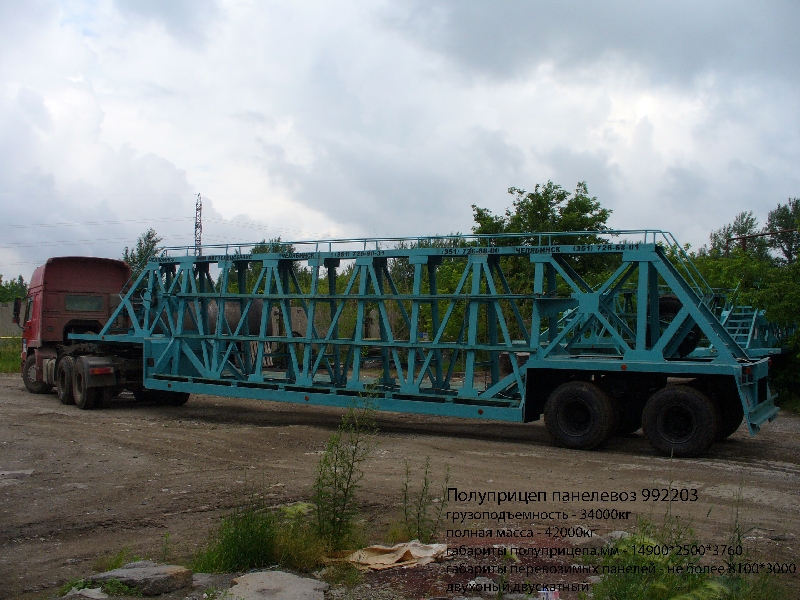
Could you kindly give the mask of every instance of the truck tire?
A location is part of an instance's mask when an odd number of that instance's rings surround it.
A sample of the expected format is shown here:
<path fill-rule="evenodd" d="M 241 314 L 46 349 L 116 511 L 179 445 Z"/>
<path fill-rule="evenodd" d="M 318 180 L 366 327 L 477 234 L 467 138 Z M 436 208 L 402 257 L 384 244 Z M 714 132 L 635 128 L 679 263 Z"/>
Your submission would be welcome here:
<path fill-rule="evenodd" d="M 738 430 L 742 423 L 744 418 L 744 411 L 741 402 L 739 398 L 728 398 L 718 399 L 717 406 L 719 417 L 718 428 L 715 441 L 722 441 L 726 439 Z"/>
<path fill-rule="evenodd" d="M 102 400 L 102 388 L 95 387 L 91 388 L 86 386 L 85 378 L 82 359 L 78 358 L 74 363 L 72 392 L 75 403 L 80 409 L 86 410 L 90 410 L 98 407 Z"/>
<path fill-rule="evenodd" d="M 617 411 L 611 400 L 599 387 L 587 382 L 573 381 L 561 385 L 551 393 L 544 407 L 545 424 L 551 436 L 558 445 L 574 449 L 592 449 L 606 441 L 615 431 L 617 424 Z"/>
<path fill-rule="evenodd" d="M 706 452 L 714 441 L 718 431 L 719 415 L 716 406 L 704 393 L 685 385 L 676 385 L 663 388 L 651 396 L 645 407 L 643 415 L 643 430 L 652 447 L 660 454 L 677 457 L 696 457 Z"/>
<path fill-rule="evenodd" d="M 63 356 L 58 364 L 56 378 L 57 386 L 56 384 L 58 398 L 61 403 L 67 405 L 75 405 L 75 400 L 72 392 L 73 384 L 74 358 L 70 356 Z"/>
<path fill-rule="evenodd" d="M 676 316 L 683 306 L 680 300 L 677 296 L 670 294 L 659 297 L 659 314 L 662 333 Z M 680 358 L 684 358 L 696 349 L 702 337 L 702 331 L 696 323 L 678 346 L 677 353 Z"/>
<path fill-rule="evenodd" d="M 36 380 L 36 358 L 35 354 L 31 354 L 27 358 L 24 364 L 22 372 L 22 376 L 25 387 L 30 392 L 36 394 L 44 394 L 50 392 L 52 389 L 52 385 L 49 385 L 44 382 Z"/>

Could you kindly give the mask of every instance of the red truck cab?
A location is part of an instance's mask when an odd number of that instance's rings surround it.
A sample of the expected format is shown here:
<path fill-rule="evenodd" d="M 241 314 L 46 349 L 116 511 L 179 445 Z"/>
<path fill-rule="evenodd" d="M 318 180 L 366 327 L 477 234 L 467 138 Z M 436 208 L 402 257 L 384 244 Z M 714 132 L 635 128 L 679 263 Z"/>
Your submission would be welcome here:
<path fill-rule="evenodd" d="M 68 334 L 75 333 L 99 332 L 120 302 L 119 293 L 130 278 L 131 272 L 127 264 L 119 260 L 90 257 L 54 257 L 36 269 L 31 278 L 23 317 L 21 321 L 23 343 L 21 357 L 21 368 L 23 380 L 29 391 L 36 393 L 46 393 L 52 389 L 54 382 L 54 364 L 60 348 L 69 344 Z"/>

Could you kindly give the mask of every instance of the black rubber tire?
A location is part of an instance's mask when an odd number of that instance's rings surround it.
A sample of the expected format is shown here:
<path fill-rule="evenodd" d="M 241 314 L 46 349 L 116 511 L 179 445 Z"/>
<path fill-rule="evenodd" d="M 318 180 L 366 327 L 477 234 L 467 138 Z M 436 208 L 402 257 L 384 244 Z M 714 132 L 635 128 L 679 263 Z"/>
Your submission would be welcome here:
<path fill-rule="evenodd" d="M 722 441 L 728 438 L 739 429 L 744 419 L 744 411 L 740 399 L 738 398 L 730 398 L 718 399 L 717 406 L 719 417 L 718 427 L 715 441 Z"/>
<path fill-rule="evenodd" d="M 73 384 L 72 388 L 74 401 L 78 408 L 85 410 L 90 410 L 98 407 L 102 402 L 102 388 L 96 387 L 86 387 L 82 359 L 78 358 L 74 363 L 73 376 L 72 380 Z"/>
<path fill-rule="evenodd" d="M 677 315 L 683 306 L 680 300 L 677 296 L 670 294 L 659 297 L 659 316 L 662 332 Z M 677 351 L 679 357 L 683 358 L 687 356 L 696 349 L 702 337 L 702 332 L 699 326 L 695 324 L 683 340 L 679 345 Z"/>
<path fill-rule="evenodd" d="M 685 385 L 676 385 L 663 388 L 651 396 L 645 407 L 643 415 L 643 430 L 651 445 L 657 452 L 663 455 L 683 458 L 699 456 L 706 452 L 715 440 L 719 422 L 719 414 L 715 405 L 704 393 Z"/>
<path fill-rule="evenodd" d="M 589 382 L 573 381 L 561 385 L 551 393 L 545 405 L 544 412 L 545 423 L 550 434 L 557 445 L 574 449 L 593 449 L 604 443 L 614 432 L 617 426 L 617 409 L 604 391 Z"/>
<path fill-rule="evenodd" d="M 40 381 L 36 381 L 36 359 L 35 354 L 31 354 L 27 358 L 24 364 L 22 372 L 22 376 L 25 387 L 30 392 L 36 394 L 43 394 L 48 393 L 52 390 L 52 386 Z"/>
<path fill-rule="evenodd" d="M 74 359 L 70 356 L 64 356 L 59 361 L 56 370 L 57 393 L 60 403 L 67 405 L 75 405 L 75 400 L 72 392 L 73 384 Z"/>

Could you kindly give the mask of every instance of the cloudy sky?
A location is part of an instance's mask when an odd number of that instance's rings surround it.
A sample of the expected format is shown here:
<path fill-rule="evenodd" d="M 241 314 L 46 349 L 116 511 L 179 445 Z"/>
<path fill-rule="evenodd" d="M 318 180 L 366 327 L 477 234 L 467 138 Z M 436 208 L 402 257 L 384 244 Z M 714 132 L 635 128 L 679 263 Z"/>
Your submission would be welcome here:
<path fill-rule="evenodd" d="M 591 193 L 614 212 L 609 224 L 617 228 L 661 228 L 696 246 L 741 210 L 753 210 L 763 223 L 769 210 L 800 191 L 800 4 L 796 0 L 631 2 L 423 0 L 318 1 L 192 0 L 1 0 L 0 9 L 0 274 L 28 278 L 34 267 L 53 255 L 86 254 L 117 257 L 150 225 L 171 245 L 192 244 L 195 194 L 204 197 L 204 242 L 252 241 L 280 235 L 285 239 L 417 235 L 471 230 L 473 203 L 501 213 L 511 202 L 507 187 L 530 188 L 549 179 L 569 189 L 585 179 Z"/>

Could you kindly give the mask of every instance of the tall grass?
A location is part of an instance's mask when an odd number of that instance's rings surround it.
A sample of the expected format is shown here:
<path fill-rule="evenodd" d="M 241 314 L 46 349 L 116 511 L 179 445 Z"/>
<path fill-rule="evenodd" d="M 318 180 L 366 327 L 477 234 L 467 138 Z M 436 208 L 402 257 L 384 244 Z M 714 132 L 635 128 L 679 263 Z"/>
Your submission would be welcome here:
<path fill-rule="evenodd" d="M 775 577 L 758 577 L 714 576 L 700 572 L 687 572 L 686 566 L 694 567 L 700 564 L 699 557 L 680 556 L 676 549 L 684 545 L 690 548 L 701 546 L 692 529 L 675 516 L 667 515 L 659 526 L 646 519 L 640 519 L 633 534 L 616 542 L 613 547 L 619 554 L 604 556 L 600 565 L 609 569 L 611 574 L 602 576 L 601 581 L 592 587 L 593 600 L 769 600 L 786 597 L 781 584 Z M 634 550 L 649 547 L 671 550 L 663 553 L 645 554 Z M 732 538 L 736 536 L 739 529 L 737 521 Z"/>
<path fill-rule="evenodd" d="M 329 546 L 319 538 L 308 515 L 310 505 L 298 505 L 272 510 L 256 492 L 250 492 L 247 500 L 222 519 L 217 529 L 210 535 L 208 543 L 189 562 L 189 567 L 196 572 L 228 573 L 279 565 L 301 571 L 309 571 L 321 565 Z"/>
<path fill-rule="evenodd" d="M 22 339 L 21 338 L 0 339 L 0 373 L 20 373 L 20 359 L 22 347 Z"/>

